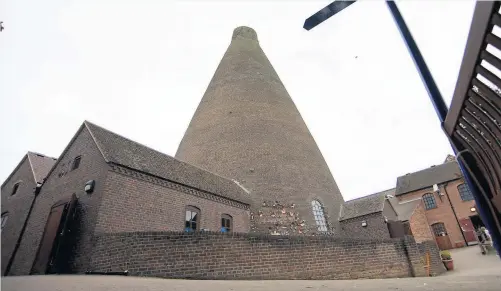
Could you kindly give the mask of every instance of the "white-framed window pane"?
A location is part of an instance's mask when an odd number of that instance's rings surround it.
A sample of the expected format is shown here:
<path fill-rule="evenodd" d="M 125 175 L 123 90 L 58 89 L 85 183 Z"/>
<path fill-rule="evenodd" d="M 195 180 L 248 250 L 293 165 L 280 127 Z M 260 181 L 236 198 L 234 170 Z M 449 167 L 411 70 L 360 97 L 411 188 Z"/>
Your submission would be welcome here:
<path fill-rule="evenodd" d="M 474 198 L 467 184 L 462 184 L 457 187 L 461 198 L 464 201 L 469 201 L 474 200 Z"/>
<path fill-rule="evenodd" d="M 320 202 L 316 200 L 311 201 L 312 206 L 312 210 L 317 227 L 318 231 L 325 232 L 328 230 L 324 212 L 322 206 Z"/>

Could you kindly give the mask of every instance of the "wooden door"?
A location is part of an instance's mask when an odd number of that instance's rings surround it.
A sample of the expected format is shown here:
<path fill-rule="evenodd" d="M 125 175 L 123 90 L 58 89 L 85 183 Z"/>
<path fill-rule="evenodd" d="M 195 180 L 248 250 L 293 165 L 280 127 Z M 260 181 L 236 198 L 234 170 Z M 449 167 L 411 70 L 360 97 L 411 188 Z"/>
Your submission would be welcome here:
<path fill-rule="evenodd" d="M 46 274 L 49 266 L 52 267 L 62 243 L 64 243 L 63 239 L 66 233 L 69 222 L 73 215 L 76 203 L 76 196 L 73 194 L 70 198 L 59 201 L 52 206 L 38 250 L 37 255 L 33 264 L 30 274 Z"/>
<path fill-rule="evenodd" d="M 467 243 L 475 242 L 477 241 L 476 238 L 475 230 L 470 218 L 463 218 L 458 220 L 461 227 L 461 229 L 465 237 Z"/>
<path fill-rule="evenodd" d="M 449 237 L 444 223 L 440 222 L 431 225 L 438 246 L 440 250 L 445 250 L 452 249 L 452 244 Z"/>
<path fill-rule="evenodd" d="M 447 250 L 452 249 L 452 244 L 448 235 L 444 234 L 445 235 L 437 236 L 436 237 L 436 241 L 438 246 L 440 250 Z"/>

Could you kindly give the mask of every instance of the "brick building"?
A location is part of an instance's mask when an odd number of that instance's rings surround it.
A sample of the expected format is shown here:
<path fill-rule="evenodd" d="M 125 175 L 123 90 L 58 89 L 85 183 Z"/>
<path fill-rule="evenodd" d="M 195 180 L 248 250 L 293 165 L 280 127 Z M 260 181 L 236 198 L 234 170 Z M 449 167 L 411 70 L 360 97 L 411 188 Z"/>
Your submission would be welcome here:
<path fill-rule="evenodd" d="M 21 160 L 12 172 L 3 183 L 1 187 L 1 235 L 2 239 L 1 244 L 1 269 L 3 274 L 9 264 L 23 231 L 24 226 L 35 200 L 35 192 L 39 191 L 39 187 L 43 182 L 47 174 L 56 161 L 56 158 L 47 157 L 38 153 L 28 152 Z"/>
<path fill-rule="evenodd" d="M 345 202 L 342 206 L 339 219 L 340 221 L 341 228 L 347 236 L 356 237 L 373 237 L 390 238 L 390 234 L 386 223 L 389 220 L 397 220 L 397 214 L 386 197 L 394 193 L 394 189 L 388 190 Z"/>
<path fill-rule="evenodd" d="M 434 239 L 425 214 L 423 202 L 419 199 L 409 200 L 400 200 L 394 196 L 396 189 L 394 188 L 366 196 L 348 201 L 343 204 L 340 214 L 340 224 L 345 236 L 358 238 L 377 237 L 383 238 L 400 237 L 404 235 L 412 235 L 417 242 L 433 241 Z"/>
<path fill-rule="evenodd" d="M 71 271 L 80 272 L 88 269 L 93 237 L 100 233 L 111 233 L 137 231 L 166 231 L 219 230 L 224 226 L 228 231 L 249 232 L 249 194 L 238 183 L 182 162 L 85 121 L 49 172 L 27 223 L 27 230 L 24 234 L 8 274 L 13 275 Z M 11 181 L 19 181 L 19 176 L 7 181 L 2 189 L 2 212 L 14 213 L 15 209 L 5 202 L 16 198 L 10 194 Z M 2 261 L 8 261 L 10 243 L 16 240 L 2 235 Z M 66 219 L 74 215 L 75 224 L 67 227 L 70 231 L 65 237 L 56 237 L 55 230 L 63 230 Z M 21 224 L 10 217 L 2 230 L 8 233 L 16 231 Z M 26 183 L 17 194 L 34 197 L 32 187 Z M 76 202 L 72 210 L 72 200 Z M 71 246 L 66 250 L 63 245 Z"/>
<path fill-rule="evenodd" d="M 395 195 L 400 201 L 416 199 L 422 199 L 426 217 L 436 239 L 441 249 L 445 249 L 454 248 L 476 243 L 475 231 L 478 227 L 483 226 L 475 207 L 475 202 L 471 193 L 453 156 L 448 156 L 444 163 L 413 173 L 407 174 L 397 178 L 397 185 Z"/>
<path fill-rule="evenodd" d="M 336 233 L 340 208 L 343 202 L 343 198 L 331 173 L 319 149 L 293 101 L 272 65 L 261 48 L 255 31 L 247 27 L 240 27 L 234 30 L 231 43 L 221 61 L 193 117 L 176 153 L 176 158 L 218 174 L 235 179 L 252 192 L 251 218 L 252 230 L 258 232 L 286 234 L 325 233 Z M 313 216 L 312 207 L 316 209 Z"/>
<path fill-rule="evenodd" d="M 475 208 L 475 202 L 453 155 L 448 155 L 444 163 L 414 173 L 410 173 L 397 178 L 397 185 L 395 189 L 388 190 L 345 202 L 342 206 L 339 218 L 342 230 L 350 237 L 394 237 L 389 229 L 388 221 L 397 221 L 403 224 L 405 234 L 414 236 L 417 242 L 435 240 L 441 249 L 449 249 L 477 243 L 475 232 L 483 224 Z M 396 236 L 401 236 L 398 230 Z"/>
<path fill-rule="evenodd" d="M 15 275 L 58 273 L 81 273 L 91 271 L 130 271 L 135 275 L 192 278 L 326 279 L 403 277 L 425 275 L 421 259 L 423 252 L 431 252 L 437 258 L 436 245 L 419 236 L 390 235 L 387 224 L 405 218 L 411 225 L 419 210 L 419 203 L 399 201 L 392 196 L 394 189 L 345 204 L 327 165 L 292 100 L 259 45 L 255 31 L 247 27 L 234 29 L 232 40 L 190 124 L 174 158 L 133 141 L 86 121 L 80 127 L 57 160 L 41 157 L 35 158 L 29 153 L 2 186 L 2 275 Z M 439 274 L 444 269 L 439 263 L 434 270 Z M 370 226 L 363 229 L 362 220 Z"/>

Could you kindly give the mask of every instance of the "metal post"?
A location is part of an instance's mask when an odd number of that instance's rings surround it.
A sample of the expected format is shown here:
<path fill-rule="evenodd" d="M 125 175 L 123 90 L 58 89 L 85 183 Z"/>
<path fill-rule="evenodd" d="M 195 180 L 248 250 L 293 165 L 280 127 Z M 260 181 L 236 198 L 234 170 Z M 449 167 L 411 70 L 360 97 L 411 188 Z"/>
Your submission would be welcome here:
<path fill-rule="evenodd" d="M 394 1 L 386 1 L 387 4 L 401 34 L 407 47 L 416 66 L 423 82 L 427 90 L 441 123 L 445 121 L 448 109 L 436 84 L 425 62 L 423 57 L 408 28 L 399 10 Z"/>

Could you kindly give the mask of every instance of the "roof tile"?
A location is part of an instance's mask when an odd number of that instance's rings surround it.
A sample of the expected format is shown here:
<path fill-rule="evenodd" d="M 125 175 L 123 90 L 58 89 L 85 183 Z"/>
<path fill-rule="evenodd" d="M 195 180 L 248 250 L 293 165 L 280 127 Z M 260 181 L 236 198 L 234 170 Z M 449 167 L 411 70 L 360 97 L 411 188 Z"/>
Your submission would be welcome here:
<path fill-rule="evenodd" d="M 434 184 L 438 184 L 458 179 L 462 177 L 462 174 L 459 167 L 458 163 L 455 161 L 448 162 L 406 175 L 398 177 L 395 195 L 400 195 L 433 186 Z"/>
<path fill-rule="evenodd" d="M 205 191 L 236 201 L 246 204 L 250 204 L 250 195 L 235 182 L 231 180 L 178 160 L 172 157 L 126 138 L 89 122 L 85 120 L 85 124 L 89 130 L 107 162 L 113 163 L 124 166 L 166 179 Z"/>

